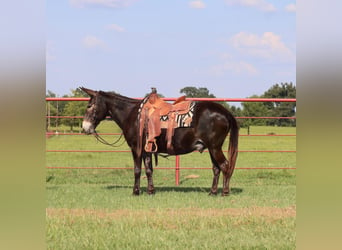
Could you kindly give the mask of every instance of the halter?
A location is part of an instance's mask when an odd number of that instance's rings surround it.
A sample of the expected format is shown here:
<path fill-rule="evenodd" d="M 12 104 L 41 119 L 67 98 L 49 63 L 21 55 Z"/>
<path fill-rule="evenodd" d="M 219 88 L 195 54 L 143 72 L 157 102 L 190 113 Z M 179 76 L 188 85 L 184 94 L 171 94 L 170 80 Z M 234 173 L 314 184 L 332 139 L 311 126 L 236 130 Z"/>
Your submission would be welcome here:
<path fill-rule="evenodd" d="M 106 145 L 114 147 L 119 147 L 123 145 L 125 141 L 124 141 L 119 145 L 114 145 L 116 144 L 121 140 L 123 133 L 121 133 L 119 138 L 115 141 L 112 143 L 107 142 L 106 140 L 97 133 L 95 129 L 94 130 L 94 135 L 97 140 L 98 141 Z M 97 115 L 97 111 L 96 109 L 98 105 L 98 99 L 97 97 L 98 93 L 96 93 L 96 95 L 94 97 L 95 99 L 93 111 L 93 114 L 90 120 L 95 123 L 96 120 L 97 122 L 96 113 Z"/>

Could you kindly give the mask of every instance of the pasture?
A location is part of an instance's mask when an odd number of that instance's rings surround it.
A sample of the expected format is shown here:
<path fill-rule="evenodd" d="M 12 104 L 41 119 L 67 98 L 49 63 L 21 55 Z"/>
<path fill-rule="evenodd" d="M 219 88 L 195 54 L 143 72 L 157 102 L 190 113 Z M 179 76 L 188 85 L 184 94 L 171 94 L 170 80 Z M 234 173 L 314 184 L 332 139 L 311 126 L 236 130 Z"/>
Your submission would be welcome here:
<path fill-rule="evenodd" d="M 46 154 L 46 167 L 91 167 L 91 169 L 46 169 L 46 192 L 47 198 L 46 221 L 46 233 L 48 249 L 251 249 L 295 249 L 296 189 L 296 174 L 294 169 L 238 169 L 245 167 L 296 167 L 296 153 L 269 153 L 239 152 L 237 166 L 231 181 L 231 194 L 227 197 L 216 197 L 208 196 L 212 180 L 212 171 L 208 169 L 180 169 L 180 186 L 175 186 L 175 169 L 161 169 L 167 167 L 173 168 L 175 164 L 175 157 L 159 158 L 159 167 L 154 167 L 154 182 L 157 194 L 150 196 L 146 194 L 147 183 L 142 174 L 141 185 L 143 192 L 139 197 L 132 196 L 133 176 L 133 169 L 95 169 L 99 167 L 132 167 L 132 159 L 130 153 L 95 153 L 76 152 L 70 153 L 50 152 Z M 125 144 L 118 148 L 112 148 L 99 143 L 92 136 L 74 135 L 56 135 L 46 140 L 47 150 L 128 150 Z M 239 136 L 239 150 L 296 150 L 296 136 Z M 208 153 L 194 153 L 181 156 L 181 167 L 211 167 Z M 296 128 L 264 127 L 251 127 L 251 134 L 296 134 Z M 99 126 L 98 133 L 120 132 L 113 123 L 105 121 Z M 104 136 L 109 141 L 114 141 L 114 136 Z M 240 129 L 240 135 L 248 134 L 245 129 Z M 223 184 L 220 177 L 219 188 Z M 227 151 L 227 143 L 223 149 Z"/>

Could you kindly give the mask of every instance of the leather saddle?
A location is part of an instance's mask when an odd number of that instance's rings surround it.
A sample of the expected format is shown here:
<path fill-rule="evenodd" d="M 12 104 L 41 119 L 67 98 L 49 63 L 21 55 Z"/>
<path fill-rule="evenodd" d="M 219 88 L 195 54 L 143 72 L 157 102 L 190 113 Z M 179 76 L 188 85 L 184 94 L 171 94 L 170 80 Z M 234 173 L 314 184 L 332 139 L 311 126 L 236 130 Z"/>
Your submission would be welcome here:
<path fill-rule="evenodd" d="M 168 152 L 173 152 L 172 143 L 172 138 L 174 134 L 174 129 L 182 126 L 185 127 L 189 127 L 191 123 L 192 119 L 192 115 L 188 115 L 182 122 L 182 125 L 180 126 L 176 119 L 181 115 L 184 115 L 190 112 L 192 102 L 186 100 L 185 96 L 180 97 L 172 104 L 166 102 L 159 97 L 155 88 L 152 88 L 152 92 L 144 99 L 140 107 L 139 112 L 139 134 L 140 146 L 142 143 L 143 132 L 145 129 L 146 137 L 146 142 L 144 148 L 146 152 L 157 152 L 158 148 L 156 141 L 156 137 L 160 136 L 162 127 L 167 129 L 166 138 L 167 144 L 167 148 Z"/>

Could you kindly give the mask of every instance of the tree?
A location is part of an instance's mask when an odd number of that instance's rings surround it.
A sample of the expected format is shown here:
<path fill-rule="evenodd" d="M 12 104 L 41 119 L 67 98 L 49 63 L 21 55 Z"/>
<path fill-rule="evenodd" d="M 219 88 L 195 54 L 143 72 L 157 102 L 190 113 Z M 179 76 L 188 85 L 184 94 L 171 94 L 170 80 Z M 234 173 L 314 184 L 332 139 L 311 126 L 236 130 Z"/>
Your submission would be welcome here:
<path fill-rule="evenodd" d="M 86 108 L 86 104 L 84 102 L 76 101 L 70 101 L 66 103 L 64 108 L 63 109 L 63 116 L 83 116 L 85 112 Z M 61 122 L 65 125 L 70 126 L 70 130 L 73 131 L 74 126 L 79 127 L 81 127 L 82 122 L 82 118 L 63 118 Z M 87 94 L 80 90 L 81 89 L 77 89 L 75 90 L 71 90 L 72 94 L 68 97 L 87 97 Z"/>
<path fill-rule="evenodd" d="M 212 94 L 210 94 L 208 89 L 203 87 L 195 88 L 197 87 L 185 87 L 180 90 L 180 93 L 182 93 L 186 95 L 187 97 L 194 98 L 194 97 L 201 98 L 214 98 L 216 97 Z"/>
<path fill-rule="evenodd" d="M 242 112 L 242 115 L 246 117 L 260 117 L 264 116 L 267 112 L 267 108 L 260 102 L 245 102 L 241 104 L 243 108 Z M 264 119 L 260 119 L 246 118 L 241 123 L 241 127 L 247 127 L 248 131 L 248 135 L 249 133 L 249 129 L 251 125 L 255 125 L 260 126 L 266 125 L 266 121 Z M 260 98 L 256 95 L 254 95 L 249 98 Z"/>
<path fill-rule="evenodd" d="M 232 105 L 229 109 L 234 116 L 237 117 L 243 116 L 243 110 L 239 107 L 235 107 L 237 106 Z M 225 104 L 229 105 L 226 103 L 225 103 Z"/>
<path fill-rule="evenodd" d="M 186 95 L 186 97 L 193 98 L 216 98 L 216 96 L 215 95 L 210 93 L 208 89 L 205 87 L 198 87 L 200 88 L 192 87 L 185 87 L 180 90 L 180 93 L 182 93 Z M 225 102 L 218 102 L 222 105 L 227 109 L 230 110 L 229 104 Z"/>
<path fill-rule="evenodd" d="M 296 111 L 296 103 L 284 102 L 274 102 L 276 103 L 268 102 L 264 104 L 268 111 L 268 115 L 276 117 L 290 117 L 295 116 Z M 274 85 L 261 96 L 267 98 L 296 98 L 296 87 L 291 83 L 281 83 L 280 85 L 278 84 Z M 267 125 L 288 126 L 296 126 L 296 120 L 286 119 L 273 119 L 267 121 Z"/>
<path fill-rule="evenodd" d="M 49 131 L 53 123 L 56 126 L 57 119 L 55 118 L 50 118 L 50 116 L 57 116 L 58 113 L 57 108 L 57 104 L 56 102 L 52 102 L 48 101 L 50 102 L 46 102 L 46 115 L 48 116 L 46 122 L 46 131 Z M 56 94 L 49 90 L 48 89 L 46 96 L 47 97 L 56 97 Z"/>

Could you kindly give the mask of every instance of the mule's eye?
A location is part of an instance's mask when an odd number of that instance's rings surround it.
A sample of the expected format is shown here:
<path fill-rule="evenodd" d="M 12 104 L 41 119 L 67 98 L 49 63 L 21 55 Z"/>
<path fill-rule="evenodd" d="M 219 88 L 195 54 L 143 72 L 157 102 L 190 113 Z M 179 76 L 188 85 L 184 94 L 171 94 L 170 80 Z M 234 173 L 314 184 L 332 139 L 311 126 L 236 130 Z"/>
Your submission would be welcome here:
<path fill-rule="evenodd" d="M 92 106 L 93 105 L 89 104 L 88 103 L 87 108 L 91 108 Z"/>

